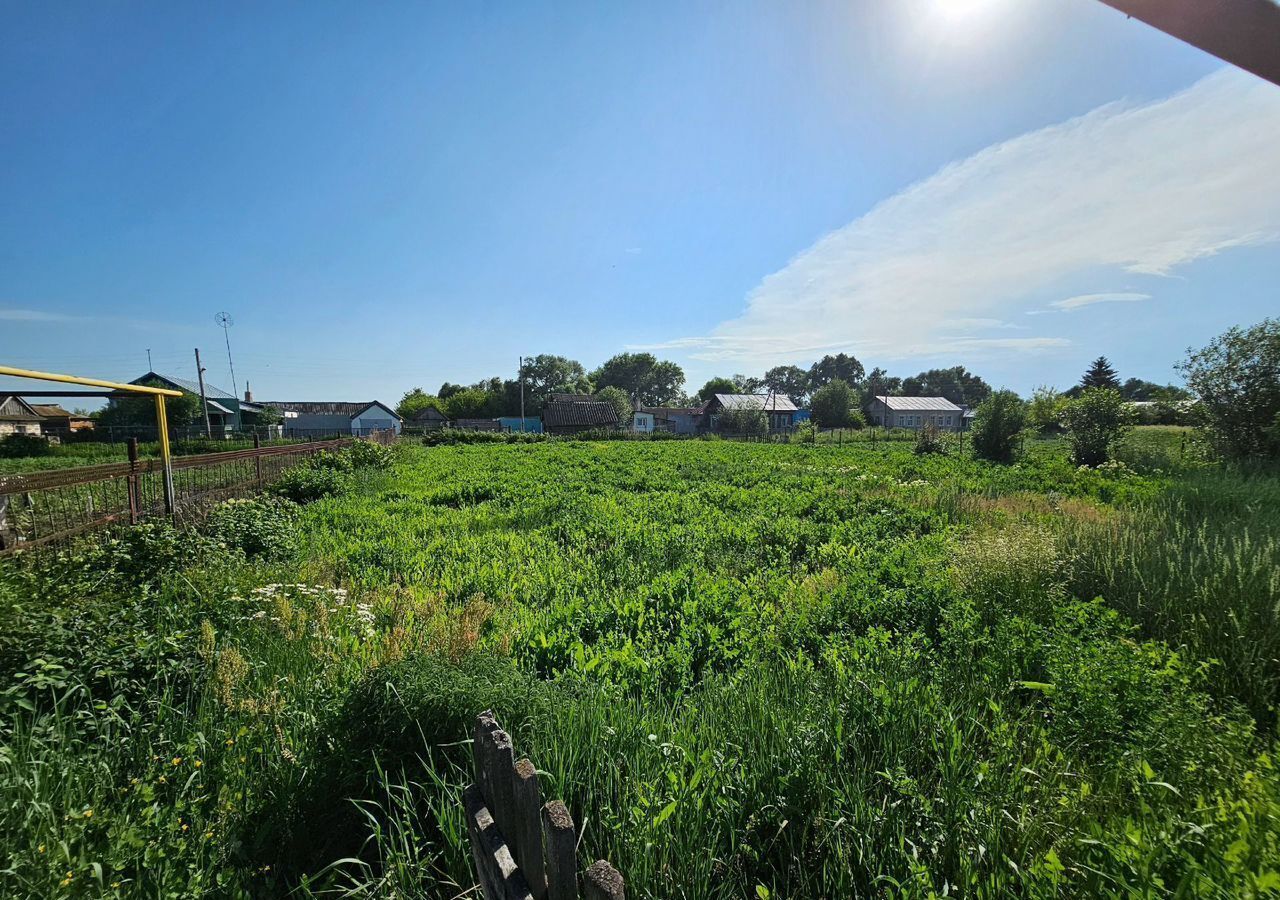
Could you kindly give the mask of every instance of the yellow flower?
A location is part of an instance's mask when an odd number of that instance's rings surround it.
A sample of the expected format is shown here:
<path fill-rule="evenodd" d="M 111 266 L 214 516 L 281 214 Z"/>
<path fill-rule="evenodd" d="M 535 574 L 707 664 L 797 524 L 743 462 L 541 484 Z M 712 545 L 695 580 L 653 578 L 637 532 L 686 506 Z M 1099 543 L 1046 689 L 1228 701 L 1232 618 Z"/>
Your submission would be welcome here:
<path fill-rule="evenodd" d="M 197 759 L 194 763 L 194 768 L 198 768 L 202 767 L 202 761 Z"/>
<path fill-rule="evenodd" d="M 211 839 L 213 836 L 213 832 L 211 831 L 207 831 L 204 836 L 205 840 Z"/>
<path fill-rule="evenodd" d="M 40 844 L 38 847 L 38 853 L 42 854 L 45 853 L 46 849 L 45 844 Z"/>
<path fill-rule="evenodd" d="M 116 882 L 112 882 L 111 886 L 113 889 L 117 889 L 121 886 L 121 882 L 117 881 Z"/>
<path fill-rule="evenodd" d="M 93 811 L 90 807 L 83 812 L 83 816 L 86 818 L 91 818 L 93 815 Z"/>
<path fill-rule="evenodd" d="M 157 779 L 159 783 L 163 784 L 167 783 L 167 779 L 166 776 L 162 775 Z"/>
<path fill-rule="evenodd" d="M 181 826 L 181 831 L 185 832 L 189 830 L 189 825 L 185 823 Z"/>
<path fill-rule="evenodd" d="M 176 767 L 176 766 L 180 765 L 182 761 L 182 757 L 175 756 L 172 760 L 172 765 Z"/>

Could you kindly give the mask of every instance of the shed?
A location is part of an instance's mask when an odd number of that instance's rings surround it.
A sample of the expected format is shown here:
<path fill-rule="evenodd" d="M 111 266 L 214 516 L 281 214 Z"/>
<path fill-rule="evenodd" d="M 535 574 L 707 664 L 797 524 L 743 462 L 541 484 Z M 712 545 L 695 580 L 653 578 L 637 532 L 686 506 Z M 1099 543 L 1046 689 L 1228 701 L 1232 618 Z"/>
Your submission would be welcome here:
<path fill-rule="evenodd" d="M 558 400 L 554 399 L 544 405 L 542 415 L 545 431 L 551 434 L 570 434 L 599 429 L 616 429 L 619 425 L 618 413 L 615 407 L 610 403 L 593 399 L 581 400 Z M 552 395 L 557 396 L 579 396 L 577 395 Z"/>

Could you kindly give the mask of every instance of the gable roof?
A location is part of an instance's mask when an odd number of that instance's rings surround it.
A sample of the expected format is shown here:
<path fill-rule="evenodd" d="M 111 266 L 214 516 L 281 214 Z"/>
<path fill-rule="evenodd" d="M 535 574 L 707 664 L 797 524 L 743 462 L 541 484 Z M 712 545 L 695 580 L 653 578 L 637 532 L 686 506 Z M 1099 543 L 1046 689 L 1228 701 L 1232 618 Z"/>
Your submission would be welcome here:
<path fill-rule="evenodd" d="M 618 422 L 617 411 L 611 403 L 593 400 L 591 401 L 553 401 L 544 405 L 542 416 L 545 427 L 600 427 L 616 426 Z"/>
<path fill-rule="evenodd" d="M 130 382 L 130 384 L 142 384 L 150 380 L 158 380 L 174 388 L 200 397 L 200 387 L 198 383 L 185 379 L 158 373 L 152 371 Z M 205 381 L 205 395 L 207 399 L 226 399 L 237 400 L 236 395 Z"/>
<path fill-rule="evenodd" d="M 877 396 L 872 399 L 881 401 L 892 411 L 930 411 L 961 412 L 962 408 L 943 397 L 913 397 L 891 396 Z"/>
<path fill-rule="evenodd" d="M 714 398 L 724 410 L 762 410 L 770 412 L 793 412 L 798 410 L 792 399 L 784 395 L 774 393 L 772 394 L 715 394 Z"/>
<path fill-rule="evenodd" d="M 37 414 L 33 407 L 19 396 L 12 394 L 0 394 L 0 419 L 7 421 L 18 421 L 37 422 L 41 421 L 41 416 Z"/>
<path fill-rule="evenodd" d="M 557 393 L 552 393 L 549 402 L 598 402 L 596 398 L 589 394 Z"/>
<path fill-rule="evenodd" d="M 306 415 L 343 416 L 352 420 L 371 407 L 378 406 L 397 420 L 402 419 L 396 412 L 377 400 L 354 402 L 342 401 L 263 401 L 258 405 L 275 409 L 281 412 L 293 412 Z"/>
<path fill-rule="evenodd" d="M 55 404 L 29 404 L 32 410 L 39 416 L 46 418 L 70 418 L 72 414 L 59 405 Z"/>
<path fill-rule="evenodd" d="M 447 421 L 447 417 L 442 413 L 433 405 L 428 405 L 411 416 L 411 421 Z"/>

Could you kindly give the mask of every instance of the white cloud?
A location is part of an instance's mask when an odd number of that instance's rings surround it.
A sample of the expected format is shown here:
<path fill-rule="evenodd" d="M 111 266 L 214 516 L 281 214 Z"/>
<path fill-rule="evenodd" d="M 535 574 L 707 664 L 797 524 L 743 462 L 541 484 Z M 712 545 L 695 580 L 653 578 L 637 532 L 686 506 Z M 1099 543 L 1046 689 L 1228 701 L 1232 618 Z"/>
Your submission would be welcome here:
<path fill-rule="evenodd" d="M 656 346 L 702 360 L 738 360 L 758 366 L 800 361 L 820 352 L 850 350 L 886 358 L 968 351 L 1030 351 L 1063 346 L 1067 341 L 1052 334 L 1013 339 L 979 339 L 960 334 L 956 321 L 1000 321 L 1038 294 L 1102 273 L 1165 276 L 1193 261 L 1236 247 L 1280 240 L 1280 172 L 1274 149 L 1280 145 L 1280 91 L 1256 78 L 1225 68 L 1170 98 L 1140 105 L 1108 104 L 1081 117 L 993 145 L 888 198 L 850 224 L 825 236 L 750 291 L 744 313 L 717 326 L 709 336 L 682 338 Z M 1097 294 L 1069 298 L 1054 305 L 1066 311 L 1095 302 L 1115 302 L 1125 295 Z"/>
<path fill-rule="evenodd" d="M 1138 302 L 1151 299 L 1151 295 L 1143 293 L 1096 293 L 1075 296 L 1052 302 L 1048 305 L 1064 312 L 1070 312 L 1084 307 L 1102 303 L 1131 302 Z"/>
<path fill-rule="evenodd" d="M 35 310 L 16 308 L 0 308 L 0 321 L 52 323 L 83 322 L 92 321 L 92 317 L 85 317 L 68 315 Z"/>

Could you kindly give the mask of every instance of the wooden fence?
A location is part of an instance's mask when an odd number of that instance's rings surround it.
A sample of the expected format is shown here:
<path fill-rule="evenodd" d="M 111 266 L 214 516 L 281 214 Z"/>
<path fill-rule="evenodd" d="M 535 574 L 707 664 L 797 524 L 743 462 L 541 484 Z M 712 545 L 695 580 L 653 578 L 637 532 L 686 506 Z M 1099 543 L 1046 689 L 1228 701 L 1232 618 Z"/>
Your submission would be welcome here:
<path fill-rule="evenodd" d="M 516 761 L 511 737 L 499 727 L 492 712 L 486 711 L 477 718 L 473 745 L 475 782 L 464 790 L 466 821 L 477 874 L 485 900 L 610 900 L 625 900 L 623 878 L 607 861 L 596 861 L 586 869 L 579 884 L 577 857 L 577 838 L 572 818 L 565 804 L 557 799 L 543 804 L 535 766 L 527 759 Z"/>
<path fill-rule="evenodd" d="M 213 502 L 260 491 L 287 469 L 323 450 L 331 450 L 352 444 L 357 438 L 348 438 L 173 457 L 174 509 L 166 508 L 161 460 L 138 458 L 136 439 L 129 443 L 129 459 L 124 462 L 52 470 L 16 475 L 0 475 L 0 556 L 59 541 L 116 524 L 135 524 L 155 516 L 194 517 Z M 395 438 L 378 435 L 374 439 L 384 444 Z"/>

